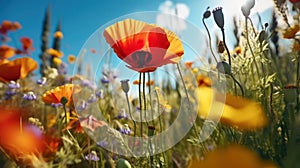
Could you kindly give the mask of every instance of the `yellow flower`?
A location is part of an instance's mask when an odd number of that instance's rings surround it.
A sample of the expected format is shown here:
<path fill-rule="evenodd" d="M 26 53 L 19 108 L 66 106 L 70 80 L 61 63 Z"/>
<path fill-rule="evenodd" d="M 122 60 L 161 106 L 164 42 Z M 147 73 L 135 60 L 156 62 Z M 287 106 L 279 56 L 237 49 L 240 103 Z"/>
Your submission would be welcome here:
<path fill-rule="evenodd" d="M 238 46 L 236 48 L 235 46 L 234 53 L 237 54 L 241 54 L 242 52 L 242 48 Z"/>
<path fill-rule="evenodd" d="M 59 66 L 62 62 L 62 60 L 60 58 L 56 57 L 54 57 L 53 60 L 52 60 L 55 65 Z"/>
<path fill-rule="evenodd" d="M 74 63 L 76 59 L 77 58 L 73 55 L 69 55 L 68 58 L 68 62 L 70 63 Z"/>
<path fill-rule="evenodd" d="M 296 34 L 300 31 L 300 26 L 299 25 L 295 25 L 291 27 L 290 27 L 283 32 L 283 38 L 290 39 L 294 38 Z"/>
<path fill-rule="evenodd" d="M 209 87 L 197 87 L 197 92 L 199 100 L 198 101 L 199 106 L 198 115 L 203 118 L 208 119 L 214 120 L 218 121 L 220 115 L 221 115 L 220 122 L 229 125 L 234 126 L 242 130 L 251 130 L 264 127 L 267 123 L 267 118 L 262 107 L 259 103 L 253 101 L 242 97 L 236 96 L 229 94 L 222 94 L 217 92 Z M 225 100 L 221 99 L 225 98 Z"/>
<path fill-rule="evenodd" d="M 49 48 L 47 51 L 48 54 L 54 57 L 62 57 L 63 55 L 64 54 L 60 51 L 56 50 L 52 48 Z"/>
<path fill-rule="evenodd" d="M 60 39 L 64 38 L 63 37 L 63 33 L 61 31 L 57 31 L 54 33 L 54 37 Z"/>
<path fill-rule="evenodd" d="M 245 147 L 240 145 L 233 144 L 228 146 L 217 149 L 214 151 L 210 153 L 208 153 L 206 157 L 202 160 L 192 159 L 189 164 L 188 168 L 242 168 L 276 168 L 277 166 L 270 162 L 264 161 L 253 151 Z"/>

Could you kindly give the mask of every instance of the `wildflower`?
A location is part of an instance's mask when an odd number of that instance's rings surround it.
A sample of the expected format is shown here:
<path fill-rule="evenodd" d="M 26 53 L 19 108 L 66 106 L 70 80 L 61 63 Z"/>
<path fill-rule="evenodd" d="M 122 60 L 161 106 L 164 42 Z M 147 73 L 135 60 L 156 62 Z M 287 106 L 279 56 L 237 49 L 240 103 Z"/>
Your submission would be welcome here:
<path fill-rule="evenodd" d="M 117 118 L 120 119 L 124 119 L 122 118 L 127 119 L 128 119 L 128 115 L 126 113 L 125 109 L 122 108 L 119 112 Z"/>
<path fill-rule="evenodd" d="M 46 73 L 45 72 L 47 78 L 54 79 L 58 76 L 58 72 L 56 68 L 51 68 L 47 70 Z"/>
<path fill-rule="evenodd" d="M 97 142 L 98 147 L 99 146 L 101 147 L 105 147 L 109 144 L 108 143 L 106 140 L 101 140 L 103 141 Z"/>
<path fill-rule="evenodd" d="M 103 90 L 98 90 L 100 91 L 96 92 L 96 96 L 101 99 L 105 98 L 104 97 L 104 93 Z"/>
<path fill-rule="evenodd" d="M 131 19 L 127 19 L 116 23 L 107 28 L 104 32 L 104 36 L 106 40 L 114 50 L 114 51 L 120 59 L 127 63 L 129 68 L 139 72 L 151 72 L 155 70 L 159 67 L 171 63 L 175 64 L 179 62 L 184 53 L 182 44 L 176 34 L 170 31 L 154 25 L 139 21 Z"/>
<path fill-rule="evenodd" d="M 51 103 L 51 106 L 55 108 L 59 107 L 63 105 L 62 103 Z"/>
<path fill-rule="evenodd" d="M 242 53 L 242 48 L 238 46 L 236 48 L 235 46 L 234 53 L 238 54 L 238 55 Z"/>
<path fill-rule="evenodd" d="M 100 121 L 95 118 L 94 116 L 90 115 L 89 116 L 80 118 L 79 119 L 80 122 L 82 127 L 85 128 L 86 128 L 93 131 L 97 128 L 99 127 L 103 127 L 103 126 L 107 125 L 104 121 Z"/>
<path fill-rule="evenodd" d="M 67 74 L 67 69 L 68 65 L 64 62 L 60 62 L 62 63 L 58 65 L 58 69 L 56 70 L 58 70 L 58 74 L 63 75 Z"/>
<path fill-rule="evenodd" d="M 73 55 L 69 55 L 68 58 L 68 62 L 70 63 L 74 63 L 76 59 L 77 58 Z"/>
<path fill-rule="evenodd" d="M 228 125 L 235 126 L 240 129 L 245 130 L 251 130 L 264 127 L 267 123 L 267 118 L 264 111 L 262 107 L 259 103 L 253 101 L 242 97 L 236 96 L 229 94 L 222 94 L 217 92 L 209 87 L 199 87 L 197 90 L 197 94 L 199 99 L 198 102 L 200 108 L 198 110 L 198 115 L 203 118 L 215 120 L 219 118 L 218 114 L 221 114 L 221 122 Z M 220 108 L 216 107 L 224 107 L 223 111 L 219 111 Z M 225 101 L 222 97 L 226 97 Z"/>
<path fill-rule="evenodd" d="M 203 18 L 205 18 L 206 19 L 210 17 L 211 15 L 210 9 L 209 11 L 208 8 L 209 10 L 209 6 L 205 12 L 204 11 Z"/>
<path fill-rule="evenodd" d="M 101 159 L 96 155 L 98 154 L 94 151 L 91 151 L 91 153 L 87 154 L 85 157 L 86 160 L 94 161 L 98 161 Z"/>
<path fill-rule="evenodd" d="M 48 54 L 54 57 L 62 57 L 63 55 L 64 54 L 60 51 L 56 50 L 52 48 L 49 48 L 47 51 Z"/>
<path fill-rule="evenodd" d="M 189 164 L 188 168 L 199 168 L 197 167 L 206 168 L 218 168 L 222 167 L 227 168 L 274 168 L 278 167 L 269 162 L 262 160 L 258 155 L 258 154 L 251 150 L 245 147 L 240 145 L 233 144 L 223 147 L 219 148 L 207 154 L 207 156 L 202 160 L 193 159 Z"/>
<path fill-rule="evenodd" d="M 89 104 L 85 101 L 83 100 L 82 99 L 76 109 L 78 111 L 83 111 L 87 109 L 88 105 Z"/>
<path fill-rule="evenodd" d="M 0 60 L 9 58 L 15 55 L 15 49 L 11 47 L 5 45 L 1 45 L 3 46 L 0 46 Z"/>
<path fill-rule="evenodd" d="M 194 62 L 190 61 L 186 61 L 184 64 L 187 69 L 191 69 Z"/>
<path fill-rule="evenodd" d="M 42 99 L 44 102 L 49 104 L 53 103 L 57 104 L 62 102 L 61 101 L 63 97 L 67 99 L 67 104 L 71 102 L 72 98 L 71 99 L 73 92 L 79 91 L 77 87 L 76 89 L 76 86 L 72 84 L 64 84 L 66 85 L 59 86 L 44 93 L 42 97 Z"/>
<path fill-rule="evenodd" d="M 128 84 L 129 80 L 127 79 L 125 80 L 121 80 L 121 84 L 122 90 L 126 93 L 128 93 L 129 89 L 129 82 Z"/>
<path fill-rule="evenodd" d="M 212 11 L 213 13 L 214 19 L 216 23 L 220 29 L 224 29 L 224 16 L 222 11 L 222 7 L 218 7 L 216 8 Z"/>
<path fill-rule="evenodd" d="M 121 133 L 126 135 L 130 135 L 131 131 L 131 130 L 128 125 L 129 124 L 124 124 L 124 128 L 123 126 L 120 130 Z"/>
<path fill-rule="evenodd" d="M 8 85 L 9 88 L 12 89 L 19 89 L 20 88 L 20 84 L 19 83 L 14 81 L 10 81 Z"/>
<path fill-rule="evenodd" d="M 300 26 L 298 25 L 292 25 L 294 26 L 290 27 L 283 32 L 283 38 L 290 39 L 294 38 L 296 34 L 300 31 Z"/>
<path fill-rule="evenodd" d="M 92 94 L 89 98 L 87 102 L 89 103 L 93 103 L 97 101 L 98 99 L 96 95 Z"/>
<path fill-rule="evenodd" d="M 23 96 L 23 99 L 28 100 L 30 101 L 38 99 L 37 98 L 37 96 L 31 91 L 27 93 L 26 92 Z"/>
<path fill-rule="evenodd" d="M 101 78 L 101 83 L 104 84 L 108 84 L 110 81 L 107 77 L 103 76 L 105 77 Z"/>
<path fill-rule="evenodd" d="M 17 58 L 17 59 L 0 64 L 0 81 L 8 81 L 20 79 L 27 77 L 27 75 L 39 67 L 36 61 L 31 58 L 27 57 L 22 57 L 24 58 Z"/>
<path fill-rule="evenodd" d="M 134 80 L 133 83 L 133 85 L 139 85 L 141 82 L 138 80 Z"/>
<path fill-rule="evenodd" d="M 52 62 L 56 65 L 58 66 L 61 65 L 62 61 L 61 59 L 57 57 L 53 57 Z"/>
<path fill-rule="evenodd" d="M 54 34 L 54 38 L 61 39 L 63 38 L 63 33 L 60 31 L 56 31 Z"/>
<path fill-rule="evenodd" d="M 197 79 L 198 87 L 203 86 L 205 86 L 210 87 L 212 84 L 211 80 L 209 80 L 211 79 L 203 75 L 198 75 L 196 79 Z"/>
<path fill-rule="evenodd" d="M 75 128 L 74 131 L 76 133 L 84 133 L 84 130 L 82 126 L 81 128 L 80 121 L 78 119 L 77 117 L 77 119 L 73 119 L 69 122 L 68 123 L 66 127 L 65 126 L 64 130 L 69 130 Z"/>
<path fill-rule="evenodd" d="M 21 113 L 25 113 L 26 112 L 20 109 L 9 109 L 1 107 L 0 108 L 0 127 L 6 129 L 1 129 L 0 132 L 1 136 L 0 141 L 0 146 L 9 154 L 14 157 L 21 157 L 27 154 L 30 154 L 42 151 L 42 136 L 41 131 L 35 131 L 40 128 L 34 128 L 35 126 L 27 124 L 28 123 L 23 123 L 23 128 L 21 132 L 20 127 L 20 115 Z"/>
<path fill-rule="evenodd" d="M 300 51 L 300 43 L 298 41 L 294 41 L 292 48 L 293 53 L 294 52 L 296 52 Z"/>
<path fill-rule="evenodd" d="M 33 43 L 31 39 L 27 37 L 22 37 L 20 40 L 22 44 L 22 52 L 26 54 L 27 54 L 31 51 L 34 50 L 34 49 L 32 45 L 33 45 Z"/>
<path fill-rule="evenodd" d="M 91 89 L 96 90 L 97 89 L 97 85 L 95 83 L 90 81 L 86 79 L 84 79 L 81 81 L 81 85 L 84 86 L 89 87 Z"/>
<path fill-rule="evenodd" d="M 146 86 L 150 86 L 154 85 L 154 81 L 152 80 L 146 82 Z"/>
<path fill-rule="evenodd" d="M 47 78 L 45 77 L 40 78 L 42 79 L 38 79 L 36 83 L 40 85 L 45 85 L 47 81 Z"/>
<path fill-rule="evenodd" d="M 8 31 L 15 31 L 19 29 L 21 29 L 21 25 L 17 22 L 13 22 L 5 20 L 4 20 L 0 26 L 0 34 L 5 35 L 7 35 Z"/>

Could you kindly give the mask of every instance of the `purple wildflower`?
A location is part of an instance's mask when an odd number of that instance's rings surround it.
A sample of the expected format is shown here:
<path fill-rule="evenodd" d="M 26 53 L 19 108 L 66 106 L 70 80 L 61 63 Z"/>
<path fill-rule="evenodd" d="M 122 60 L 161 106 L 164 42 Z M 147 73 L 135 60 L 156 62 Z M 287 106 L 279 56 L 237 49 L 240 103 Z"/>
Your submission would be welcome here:
<path fill-rule="evenodd" d="M 81 85 L 84 86 L 88 87 L 94 90 L 98 89 L 97 88 L 97 85 L 93 82 L 90 81 L 86 79 L 85 79 L 81 81 Z"/>
<path fill-rule="evenodd" d="M 105 98 L 104 97 L 104 95 L 103 90 L 99 90 L 96 94 L 97 97 L 101 99 Z"/>
<path fill-rule="evenodd" d="M 95 96 L 97 95 L 92 94 L 88 100 L 88 103 L 93 103 L 97 101 L 99 99 Z"/>
<path fill-rule="evenodd" d="M 19 89 L 20 88 L 20 84 L 19 83 L 14 81 L 10 81 L 10 83 L 8 85 L 9 88 L 12 89 Z"/>
<path fill-rule="evenodd" d="M 85 100 L 81 100 L 81 101 L 77 107 L 76 110 L 81 111 L 86 110 L 88 106 L 88 104 Z"/>
<path fill-rule="evenodd" d="M 23 99 L 27 100 L 32 101 L 37 99 L 37 97 L 34 93 L 30 91 L 30 92 L 23 94 Z"/>
<path fill-rule="evenodd" d="M 100 159 L 97 155 L 96 151 L 91 151 L 91 153 L 87 154 L 85 157 L 86 160 L 97 161 L 101 160 Z"/>
<path fill-rule="evenodd" d="M 108 142 L 104 140 L 103 140 L 99 142 L 97 142 L 98 147 L 99 146 L 102 147 L 106 147 L 108 144 Z"/>
<path fill-rule="evenodd" d="M 124 119 L 122 118 L 127 119 L 128 119 L 128 115 L 126 113 L 125 109 L 121 109 L 119 112 L 117 117 L 119 118 L 117 119 Z"/>
<path fill-rule="evenodd" d="M 62 106 L 62 104 L 60 103 L 52 103 L 51 106 L 56 108 Z"/>
<path fill-rule="evenodd" d="M 104 84 L 108 84 L 110 81 L 105 75 L 102 79 L 101 77 L 101 83 Z"/>
<path fill-rule="evenodd" d="M 129 135 L 131 133 L 131 129 L 129 128 L 128 124 L 124 124 L 124 127 L 121 128 L 120 131 L 122 134 Z"/>
<path fill-rule="evenodd" d="M 67 74 L 67 67 L 68 67 L 66 63 L 64 62 L 62 62 L 59 66 L 57 70 L 58 72 L 58 74 L 63 75 Z"/>
<path fill-rule="evenodd" d="M 45 77 L 40 78 L 42 79 L 38 79 L 36 83 L 40 85 L 45 85 L 47 81 L 47 78 Z"/>

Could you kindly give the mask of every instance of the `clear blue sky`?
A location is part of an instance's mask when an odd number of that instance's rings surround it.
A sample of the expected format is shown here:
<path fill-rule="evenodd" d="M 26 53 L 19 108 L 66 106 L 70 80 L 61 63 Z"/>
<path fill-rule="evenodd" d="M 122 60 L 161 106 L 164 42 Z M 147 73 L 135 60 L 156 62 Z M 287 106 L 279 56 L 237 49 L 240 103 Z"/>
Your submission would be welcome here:
<path fill-rule="evenodd" d="M 91 34 L 104 24 L 123 15 L 141 11 L 158 11 L 158 6 L 166 0 L 111 0 L 107 1 L 97 0 L 30 0 L 0 0 L 0 21 L 6 20 L 17 21 L 21 23 L 22 29 L 16 32 L 10 33 L 10 37 L 16 42 L 21 36 L 27 36 L 33 39 L 35 50 L 32 54 L 33 58 L 37 59 L 40 52 L 40 40 L 42 28 L 42 24 L 47 7 L 50 6 L 51 10 L 51 32 L 52 35 L 59 20 L 62 20 L 62 32 L 64 33 L 64 37 L 62 41 L 62 50 L 65 56 L 65 60 L 69 54 L 77 55 L 79 52 L 82 46 Z M 208 5 L 212 8 L 222 4 L 220 0 L 213 1 L 191 0 L 186 1 L 182 0 L 174 0 L 173 3 L 185 3 L 190 9 L 190 14 L 187 19 L 201 29 L 203 29 L 202 22 L 201 24 L 202 15 Z M 50 41 L 50 48 L 52 45 L 52 41 Z M 212 17 L 209 22 L 213 22 Z M 240 11 L 237 7 L 235 10 Z M 225 1 L 228 2 L 232 2 L 229 0 Z"/>

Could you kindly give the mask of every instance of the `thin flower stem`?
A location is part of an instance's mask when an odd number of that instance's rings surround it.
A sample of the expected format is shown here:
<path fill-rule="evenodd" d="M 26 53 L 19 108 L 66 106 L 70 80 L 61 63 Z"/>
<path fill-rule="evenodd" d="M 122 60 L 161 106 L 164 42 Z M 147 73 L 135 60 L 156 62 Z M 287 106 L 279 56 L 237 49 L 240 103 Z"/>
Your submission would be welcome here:
<path fill-rule="evenodd" d="M 228 48 L 225 40 L 225 33 L 224 28 L 221 29 L 223 40 L 223 41 L 226 51 L 228 55 L 229 66 L 230 65 L 231 67 L 231 56 Z"/>
<path fill-rule="evenodd" d="M 142 77 L 142 73 L 140 73 L 139 76 L 139 99 L 140 113 L 140 134 L 142 138 L 143 136 L 143 120 L 142 116 L 143 117 L 142 113 L 143 111 L 142 104 L 141 85 Z"/>
<path fill-rule="evenodd" d="M 218 61 L 213 51 L 211 43 L 211 36 L 206 24 L 204 18 L 202 18 L 202 21 L 204 25 L 208 35 L 209 39 L 209 44 L 210 50 L 216 63 L 218 62 Z"/>
<path fill-rule="evenodd" d="M 151 86 L 151 79 L 150 72 L 146 73 L 148 74 L 148 79 L 149 83 L 148 90 L 150 102 L 150 110 L 152 123 L 153 127 L 155 125 L 154 120 L 154 114 L 152 113 L 154 113 L 152 105 L 152 101 Z"/>
<path fill-rule="evenodd" d="M 179 73 L 181 79 L 184 89 L 188 102 L 188 111 L 191 111 L 191 103 L 190 101 L 188 92 L 184 81 L 183 76 L 180 69 L 179 63 L 175 64 L 177 65 L 177 69 Z M 198 137 L 199 135 L 200 137 L 200 134 L 195 125 L 194 123 L 193 128 L 194 130 Z"/>
<path fill-rule="evenodd" d="M 255 31 L 254 25 L 251 18 L 248 17 L 249 20 L 252 28 L 253 33 L 254 31 L 255 36 L 257 36 L 257 33 Z"/>
<path fill-rule="evenodd" d="M 159 113 L 160 108 L 160 104 L 158 92 L 156 89 L 155 91 L 157 102 L 157 112 Z M 159 122 L 160 132 L 162 132 L 163 126 L 162 127 L 162 122 L 161 115 L 159 115 Z M 162 152 L 163 157 L 164 161 L 165 164 L 167 160 L 166 161 L 166 156 L 165 152 Z M 162 151 L 164 148 L 163 144 L 164 143 L 160 142 L 161 146 Z M 163 141 L 164 138 L 165 137 L 161 138 Z M 163 112 L 162 113 L 163 115 Z"/>
<path fill-rule="evenodd" d="M 248 20 L 247 22 L 248 17 L 245 17 L 245 21 L 246 33 L 246 40 L 250 51 L 253 58 L 253 62 L 254 62 L 258 75 L 259 77 L 260 75 L 259 69 L 255 58 L 255 56 L 253 50 L 250 44 L 249 36 L 248 29 Z"/>
<path fill-rule="evenodd" d="M 146 92 L 146 72 L 144 72 L 143 75 L 143 83 L 142 81 L 143 85 L 143 96 L 144 110 L 145 115 L 144 116 L 146 122 L 147 128 L 148 126 L 147 111 L 147 107 Z"/>
<path fill-rule="evenodd" d="M 133 117 L 129 101 L 129 97 L 127 92 L 125 92 L 125 95 L 127 103 L 129 114 L 130 118 L 132 121 L 134 125 L 134 141 L 132 147 L 132 149 L 130 150 L 134 151 L 134 146 L 136 138 L 136 123 L 134 119 L 133 118 Z"/>
<path fill-rule="evenodd" d="M 239 87 L 241 91 L 242 95 L 243 97 L 244 95 L 244 91 L 241 85 L 235 78 L 231 73 L 230 76 Z"/>
<path fill-rule="evenodd" d="M 65 123 L 67 124 L 67 113 L 66 106 L 67 105 L 63 104 L 64 115 L 65 119 Z"/>

